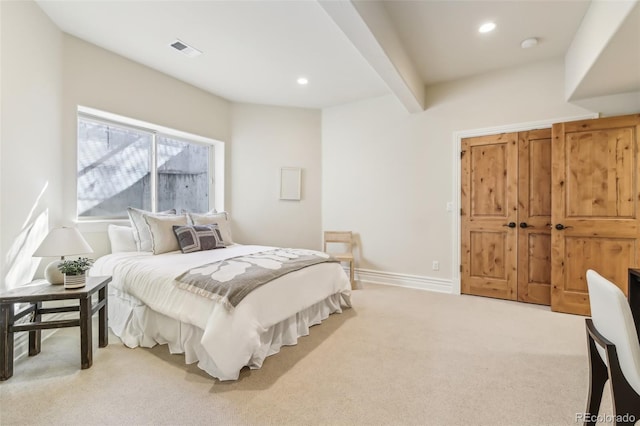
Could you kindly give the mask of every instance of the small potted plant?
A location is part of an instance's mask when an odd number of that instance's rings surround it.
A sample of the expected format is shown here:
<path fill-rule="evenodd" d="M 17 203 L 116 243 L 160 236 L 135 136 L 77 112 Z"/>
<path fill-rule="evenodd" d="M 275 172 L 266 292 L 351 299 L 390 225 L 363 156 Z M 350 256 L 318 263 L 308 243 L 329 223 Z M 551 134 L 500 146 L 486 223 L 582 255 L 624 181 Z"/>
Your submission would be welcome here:
<path fill-rule="evenodd" d="M 73 260 L 64 260 L 58 265 L 58 269 L 64 274 L 64 288 L 70 289 L 83 287 L 86 283 L 86 271 L 90 269 L 93 263 L 93 260 L 88 258 L 80 258 Z"/>

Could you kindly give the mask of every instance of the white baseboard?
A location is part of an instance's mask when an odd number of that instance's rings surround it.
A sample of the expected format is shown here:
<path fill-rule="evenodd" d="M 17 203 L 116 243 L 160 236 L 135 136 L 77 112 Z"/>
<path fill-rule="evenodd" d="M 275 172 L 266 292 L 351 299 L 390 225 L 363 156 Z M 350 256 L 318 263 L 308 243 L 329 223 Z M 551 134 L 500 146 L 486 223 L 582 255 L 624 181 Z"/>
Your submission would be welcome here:
<path fill-rule="evenodd" d="M 452 281 L 444 279 L 422 276 L 387 272 L 355 268 L 355 280 L 361 282 L 387 285 L 424 290 L 451 294 L 453 291 Z"/>

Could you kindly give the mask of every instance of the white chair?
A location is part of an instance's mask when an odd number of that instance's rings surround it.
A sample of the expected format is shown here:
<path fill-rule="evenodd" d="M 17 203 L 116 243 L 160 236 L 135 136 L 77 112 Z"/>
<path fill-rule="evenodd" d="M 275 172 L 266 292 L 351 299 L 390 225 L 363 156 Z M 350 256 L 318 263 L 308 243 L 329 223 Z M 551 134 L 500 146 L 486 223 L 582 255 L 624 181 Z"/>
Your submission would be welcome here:
<path fill-rule="evenodd" d="M 640 345 L 631 310 L 626 298 L 621 290 L 613 283 L 592 270 L 586 272 L 592 319 L 586 319 L 586 324 L 590 366 L 590 386 L 587 404 L 587 415 L 585 424 L 595 425 L 605 384 L 609 379 L 613 405 L 614 425 L 634 425 L 640 418 Z"/>
<path fill-rule="evenodd" d="M 351 231 L 324 231 L 324 246 L 323 251 L 328 253 L 327 246 L 331 243 L 339 243 L 345 246 L 346 251 L 339 253 L 331 253 L 334 258 L 341 262 L 348 262 L 350 270 L 350 278 L 351 288 L 354 289 L 354 257 L 352 252 L 353 246 L 353 236 Z"/>

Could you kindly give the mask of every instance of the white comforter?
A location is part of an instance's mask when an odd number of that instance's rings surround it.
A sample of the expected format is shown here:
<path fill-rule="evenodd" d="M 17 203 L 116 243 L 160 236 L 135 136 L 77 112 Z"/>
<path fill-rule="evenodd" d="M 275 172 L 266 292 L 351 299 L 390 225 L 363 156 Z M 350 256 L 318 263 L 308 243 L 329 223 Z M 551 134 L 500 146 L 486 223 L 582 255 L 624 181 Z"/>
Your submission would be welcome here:
<path fill-rule="evenodd" d="M 158 255 L 147 253 L 115 253 L 97 259 L 91 270 L 91 276 L 112 275 L 111 290 L 132 295 L 153 310 L 176 320 L 198 327 L 204 331 L 200 342 L 217 367 L 216 376 L 222 380 L 237 380 L 240 369 L 247 364 L 260 344 L 260 335 L 272 326 L 321 301 L 332 295 L 340 294 L 345 305 L 350 306 L 350 282 L 339 263 L 324 263 L 287 274 L 260 287 L 251 293 L 231 312 L 212 300 L 178 288 L 174 284 L 174 278 L 191 268 L 212 262 L 271 249 L 274 247 L 235 244 L 227 248 L 186 254 L 175 252 Z"/>

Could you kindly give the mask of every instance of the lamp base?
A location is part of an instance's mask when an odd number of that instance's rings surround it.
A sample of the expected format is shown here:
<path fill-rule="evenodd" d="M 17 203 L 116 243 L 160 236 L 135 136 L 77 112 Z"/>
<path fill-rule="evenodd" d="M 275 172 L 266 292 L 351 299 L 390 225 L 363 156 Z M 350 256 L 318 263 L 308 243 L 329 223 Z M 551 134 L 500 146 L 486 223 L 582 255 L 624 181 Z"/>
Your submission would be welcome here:
<path fill-rule="evenodd" d="M 55 260 L 47 265 L 44 272 L 45 278 L 50 284 L 60 285 L 64 283 L 64 276 L 62 272 L 58 269 L 58 265 L 63 261 L 61 260 Z"/>

